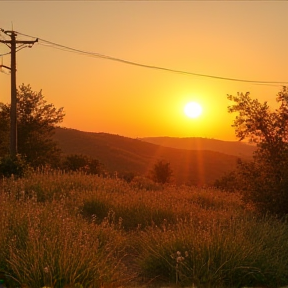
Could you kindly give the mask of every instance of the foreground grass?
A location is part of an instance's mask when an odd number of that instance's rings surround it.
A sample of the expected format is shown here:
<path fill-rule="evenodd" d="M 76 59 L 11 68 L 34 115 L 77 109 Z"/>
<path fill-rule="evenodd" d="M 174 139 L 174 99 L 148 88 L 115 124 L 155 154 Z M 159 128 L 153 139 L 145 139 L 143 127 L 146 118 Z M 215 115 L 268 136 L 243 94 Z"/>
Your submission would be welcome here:
<path fill-rule="evenodd" d="M 0 276 L 14 287 L 25 287 L 38 288 L 46 286 L 53 287 L 111 287 L 128 286 L 134 281 L 142 279 L 155 285 L 162 283 L 202 287 L 228 287 L 259 286 L 278 287 L 288 284 L 288 225 L 271 218 L 259 218 L 250 210 L 243 206 L 237 193 L 231 194 L 207 188 L 160 186 L 139 178 L 130 184 L 117 180 L 77 174 L 64 174 L 51 171 L 46 173 L 37 173 L 22 179 L 3 179 L 0 185 Z"/>

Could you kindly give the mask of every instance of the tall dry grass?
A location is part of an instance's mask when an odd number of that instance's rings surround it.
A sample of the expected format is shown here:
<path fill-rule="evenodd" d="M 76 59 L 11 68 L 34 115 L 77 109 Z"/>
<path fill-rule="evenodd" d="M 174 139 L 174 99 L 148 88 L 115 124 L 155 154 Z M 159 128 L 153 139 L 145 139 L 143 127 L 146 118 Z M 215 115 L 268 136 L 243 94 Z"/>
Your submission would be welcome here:
<path fill-rule="evenodd" d="M 140 234 L 139 239 L 141 245 L 139 254 L 140 258 L 139 262 L 143 276 L 148 275 L 149 278 L 158 278 L 163 281 L 172 283 L 176 280 L 186 286 L 194 284 L 198 287 L 237 287 L 252 286 L 279 287 L 288 284 L 287 270 L 288 264 L 287 258 L 288 254 L 288 234 L 287 225 L 271 219 L 262 220 L 250 218 L 233 219 L 228 223 L 215 222 L 205 228 L 196 225 L 191 221 L 180 222 L 172 226 L 153 227 Z M 178 279 L 176 276 L 178 270 Z"/>
<path fill-rule="evenodd" d="M 77 207 L 70 206 L 77 201 L 70 201 L 74 191 L 68 197 L 63 190 L 59 189 L 59 196 L 56 192 L 54 184 L 60 180 L 50 177 L 51 185 L 43 175 L 34 175 L 30 183 L 28 179 L 14 181 L 10 180 L 6 183 L 3 182 L 0 198 L 1 207 L 0 214 L 0 224 L 1 234 L 0 239 L 1 255 L 0 270 L 6 274 L 6 278 L 13 286 L 18 285 L 34 288 L 46 286 L 55 287 L 64 287 L 65 285 L 80 284 L 84 287 L 100 287 L 106 284 L 116 285 L 127 279 L 126 269 L 121 260 L 124 256 L 126 237 L 111 221 L 103 220 L 100 224 L 85 221 L 77 211 Z M 41 187 L 41 193 L 47 193 L 49 201 L 44 201 L 37 198 Z M 56 195 L 49 195 L 49 191 L 52 191 L 51 186 Z M 38 191 L 34 191 L 35 187 L 40 187 Z"/>
<path fill-rule="evenodd" d="M 115 287 L 126 285 L 138 275 L 156 285 L 160 280 L 170 284 L 187 285 L 195 284 L 199 287 L 236 287 L 258 285 L 266 285 L 273 287 L 288 284 L 288 233 L 287 224 L 271 218 L 259 218 L 242 203 L 238 194 L 225 193 L 211 188 L 179 187 L 155 185 L 148 181 L 141 179 L 141 183 L 135 181 L 129 184 L 120 180 L 80 174 L 64 174 L 58 171 L 46 171 L 32 174 L 22 179 L 3 179 L 0 185 L 0 271 L 14 287 L 69 287 Z"/>

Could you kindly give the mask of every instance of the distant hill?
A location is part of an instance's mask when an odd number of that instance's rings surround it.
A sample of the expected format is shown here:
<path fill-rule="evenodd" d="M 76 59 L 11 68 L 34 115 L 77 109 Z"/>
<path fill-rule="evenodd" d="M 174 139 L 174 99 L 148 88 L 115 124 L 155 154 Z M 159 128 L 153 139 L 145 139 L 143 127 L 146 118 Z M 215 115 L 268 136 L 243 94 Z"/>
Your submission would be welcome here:
<path fill-rule="evenodd" d="M 149 137 L 145 138 L 141 138 L 141 140 L 158 145 L 174 148 L 180 149 L 195 150 L 209 150 L 222 153 L 236 156 L 240 158 L 244 158 L 251 157 L 256 148 L 255 146 L 237 141 L 225 141 L 214 139 L 203 138 L 193 137 L 187 138 L 165 137 Z"/>
<path fill-rule="evenodd" d="M 139 139 L 135 139 L 106 133 L 99 133 L 83 132 L 78 130 L 63 128 L 57 128 L 54 138 L 58 143 L 64 154 L 83 154 L 97 159 L 104 164 L 107 170 L 111 172 L 117 171 L 120 172 L 134 172 L 135 174 L 144 175 L 148 173 L 157 161 L 162 159 L 169 162 L 173 171 L 175 183 L 180 184 L 190 184 L 197 185 L 210 184 L 227 172 L 235 168 L 238 157 L 213 151 L 203 150 L 194 150 L 170 148 L 150 143 Z"/>

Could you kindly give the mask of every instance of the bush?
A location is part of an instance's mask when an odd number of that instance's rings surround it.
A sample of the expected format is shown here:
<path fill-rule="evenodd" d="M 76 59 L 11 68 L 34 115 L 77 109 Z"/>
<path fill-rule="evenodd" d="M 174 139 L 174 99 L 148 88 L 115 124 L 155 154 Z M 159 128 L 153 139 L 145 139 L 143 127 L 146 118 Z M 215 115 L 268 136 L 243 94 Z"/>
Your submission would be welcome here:
<path fill-rule="evenodd" d="M 15 156 L 17 157 L 12 157 L 8 155 L 1 158 L 0 159 L 0 176 L 6 177 L 10 177 L 13 175 L 17 177 L 22 177 L 27 169 L 28 169 L 28 166 L 23 158 L 19 155 Z"/>
<path fill-rule="evenodd" d="M 73 154 L 71 155 L 66 156 L 63 162 L 63 166 L 64 170 L 71 171 L 80 171 L 86 173 L 84 174 L 101 175 L 105 174 L 104 168 L 103 164 L 102 164 L 96 159 L 91 158 L 84 155 Z"/>
<path fill-rule="evenodd" d="M 259 160 L 252 162 L 243 162 L 238 165 L 238 181 L 241 181 L 243 200 L 247 203 L 252 203 L 260 213 L 265 214 L 267 213 L 281 217 L 285 216 L 288 212 L 288 195 L 287 191 L 288 183 L 288 161 L 282 165 L 278 161 L 278 167 Z"/>
<path fill-rule="evenodd" d="M 218 179 L 214 182 L 213 186 L 218 189 L 229 192 L 233 192 L 239 190 L 239 188 L 237 184 L 236 175 L 236 171 L 231 171 L 223 176 L 219 179 Z"/>
<path fill-rule="evenodd" d="M 150 179 L 142 176 L 135 176 L 131 182 L 131 186 L 135 189 L 145 190 L 150 191 L 155 191 L 160 190 L 162 189 L 161 185 L 156 183 Z"/>
<path fill-rule="evenodd" d="M 95 219 L 97 223 L 101 223 L 104 219 L 108 215 L 109 209 L 108 203 L 106 203 L 103 201 L 94 197 L 94 198 L 89 199 L 85 200 L 84 201 L 83 207 L 81 213 L 83 216 L 85 218 L 91 221 L 95 221 Z"/>
<path fill-rule="evenodd" d="M 152 180 L 158 183 L 165 184 L 165 183 L 169 183 L 171 179 L 173 173 L 171 167 L 170 168 L 170 163 L 163 160 L 159 160 L 154 166 L 151 172 L 151 176 Z"/>
<path fill-rule="evenodd" d="M 126 171 L 124 172 L 120 172 L 118 175 L 119 178 L 122 179 L 128 183 L 130 183 L 136 176 L 134 172 L 130 172 Z"/>

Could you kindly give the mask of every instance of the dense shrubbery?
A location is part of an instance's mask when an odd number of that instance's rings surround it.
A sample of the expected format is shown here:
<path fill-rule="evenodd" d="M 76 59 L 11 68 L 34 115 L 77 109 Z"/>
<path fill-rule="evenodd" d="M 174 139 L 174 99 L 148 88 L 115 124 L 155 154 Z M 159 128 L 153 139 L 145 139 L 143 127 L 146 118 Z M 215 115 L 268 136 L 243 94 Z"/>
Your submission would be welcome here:
<path fill-rule="evenodd" d="M 242 189 L 243 200 L 248 203 L 252 203 L 260 213 L 265 214 L 266 213 L 282 217 L 288 214 L 288 161 L 279 161 L 276 167 L 262 158 L 258 159 L 258 156 L 255 156 L 255 160 L 252 162 L 241 162 L 237 171 L 237 179 L 238 187 Z"/>
<path fill-rule="evenodd" d="M 97 160 L 92 158 L 85 155 L 77 154 L 74 154 L 64 157 L 63 163 L 60 167 L 66 171 L 79 171 L 83 172 L 87 174 L 99 175 L 103 175 L 106 173 L 104 167 L 104 165 Z"/>
<path fill-rule="evenodd" d="M 11 177 L 12 175 L 16 177 L 22 177 L 26 171 L 27 172 L 29 169 L 29 165 L 27 165 L 26 161 L 20 155 L 16 155 L 16 157 L 12 157 L 8 155 L 6 156 L 0 157 L 0 177 Z"/>
<path fill-rule="evenodd" d="M 228 173 L 227 173 L 220 178 L 215 181 L 213 185 L 215 188 L 220 189 L 224 191 L 231 192 L 233 192 L 241 190 L 241 187 L 239 187 L 237 179 L 236 171 L 232 171 Z"/>

